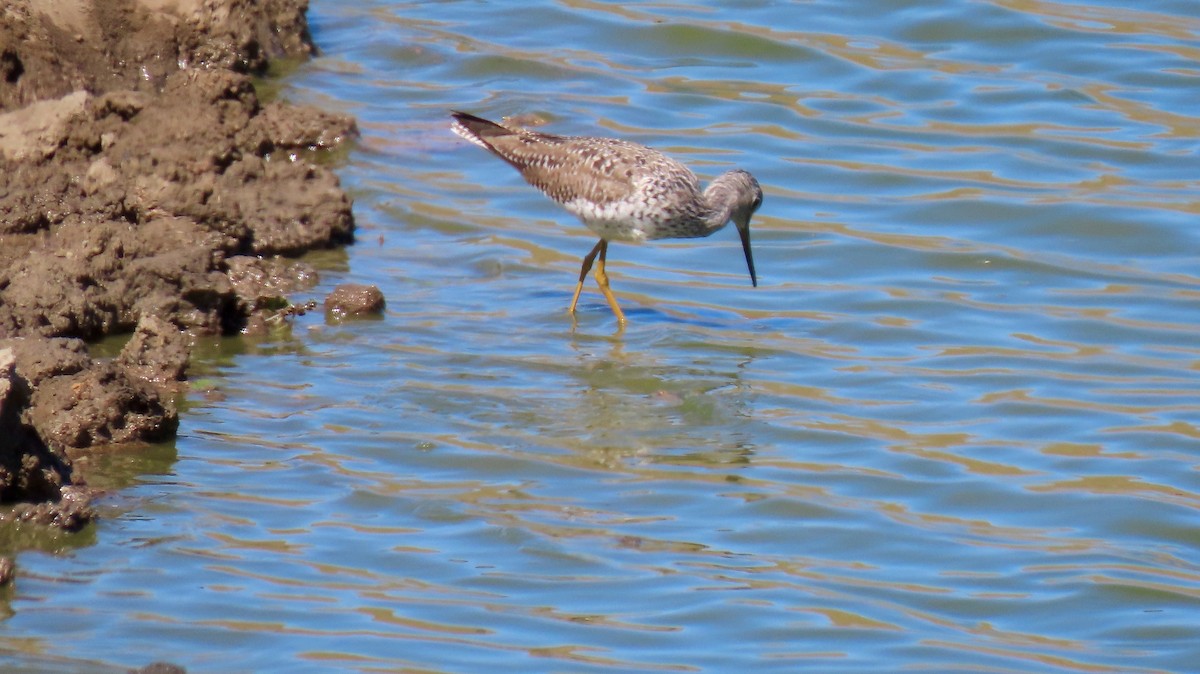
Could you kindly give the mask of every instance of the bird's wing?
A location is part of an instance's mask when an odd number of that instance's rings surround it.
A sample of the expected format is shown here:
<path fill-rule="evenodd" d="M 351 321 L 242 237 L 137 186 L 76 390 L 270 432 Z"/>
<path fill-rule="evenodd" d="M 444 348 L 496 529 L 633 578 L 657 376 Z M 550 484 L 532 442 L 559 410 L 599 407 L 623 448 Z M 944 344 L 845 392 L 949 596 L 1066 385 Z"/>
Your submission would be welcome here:
<path fill-rule="evenodd" d="M 597 205 L 603 205 L 628 199 L 634 195 L 647 175 L 667 168 L 691 177 L 691 172 L 677 162 L 649 148 L 620 140 L 582 137 L 565 137 L 524 131 L 514 134 L 486 139 L 496 153 L 518 169 L 526 180 L 556 201 L 566 203 L 582 199 Z"/>

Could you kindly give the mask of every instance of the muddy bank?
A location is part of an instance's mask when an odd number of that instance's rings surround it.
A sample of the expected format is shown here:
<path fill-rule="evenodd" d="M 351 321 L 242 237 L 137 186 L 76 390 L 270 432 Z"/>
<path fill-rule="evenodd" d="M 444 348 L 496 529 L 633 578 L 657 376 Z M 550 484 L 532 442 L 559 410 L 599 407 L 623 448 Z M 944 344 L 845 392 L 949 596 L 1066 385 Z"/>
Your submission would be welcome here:
<path fill-rule="evenodd" d="M 302 58 L 314 52 L 304 18 L 305 0 L 15 0 L 0 7 L 0 503 L 30 502 L 0 515 L 0 520 L 31 520 L 75 528 L 89 518 L 84 477 L 72 470 L 70 453 L 96 445 L 170 438 L 177 424 L 174 397 L 186 375 L 189 335 L 234 333 L 255 326 L 286 303 L 285 294 L 312 280 L 312 270 L 297 262 L 273 259 L 352 241 L 351 204 L 330 170 L 313 162 L 320 152 L 355 135 L 354 120 L 313 109 L 260 101 L 248 77 L 263 72 L 272 58 Z M 87 341 L 137 331 L 118 359 L 97 359 L 88 354 Z"/>

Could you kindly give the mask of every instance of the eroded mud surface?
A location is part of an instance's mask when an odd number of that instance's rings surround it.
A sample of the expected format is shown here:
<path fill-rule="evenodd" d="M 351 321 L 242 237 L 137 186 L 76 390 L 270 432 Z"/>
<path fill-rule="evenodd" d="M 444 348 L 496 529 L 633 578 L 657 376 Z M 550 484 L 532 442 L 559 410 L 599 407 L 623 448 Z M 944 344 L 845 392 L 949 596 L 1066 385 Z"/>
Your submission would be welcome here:
<path fill-rule="evenodd" d="M 299 262 L 275 259 L 352 241 L 351 205 L 330 169 L 313 162 L 321 150 L 335 146 L 356 134 L 353 119 L 258 98 L 249 75 L 263 72 L 271 58 L 301 58 L 313 53 L 304 18 L 305 0 L 14 0 L 0 6 L 0 503 L 27 502 L 0 519 L 33 520 L 73 529 L 90 519 L 85 477 L 72 470 L 70 453 L 96 445 L 170 438 L 178 424 L 174 398 L 185 378 L 191 335 L 232 333 L 263 324 L 263 315 L 286 303 L 285 294 L 312 281 L 313 271 Z M 117 359 L 96 359 L 89 354 L 87 341 L 132 332 L 134 336 Z"/>

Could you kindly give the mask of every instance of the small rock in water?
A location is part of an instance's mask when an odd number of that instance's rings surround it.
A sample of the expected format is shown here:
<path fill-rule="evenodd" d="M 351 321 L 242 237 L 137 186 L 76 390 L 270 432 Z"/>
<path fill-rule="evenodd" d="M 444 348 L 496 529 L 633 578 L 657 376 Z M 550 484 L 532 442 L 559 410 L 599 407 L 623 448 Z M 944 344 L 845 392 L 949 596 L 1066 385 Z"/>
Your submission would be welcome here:
<path fill-rule="evenodd" d="M 385 307 L 385 299 L 378 287 L 372 285 L 352 284 L 343 284 L 335 288 L 326 298 L 324 306 L 327 317 L 338 319 L 353 317 L 361 317 L 381 314 Z"/>

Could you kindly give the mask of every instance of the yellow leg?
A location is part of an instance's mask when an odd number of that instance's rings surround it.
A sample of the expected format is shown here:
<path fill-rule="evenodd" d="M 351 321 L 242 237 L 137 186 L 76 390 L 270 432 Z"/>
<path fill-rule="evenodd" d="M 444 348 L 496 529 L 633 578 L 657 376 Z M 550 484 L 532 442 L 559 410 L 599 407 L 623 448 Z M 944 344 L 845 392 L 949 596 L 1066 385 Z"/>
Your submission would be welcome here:
<path fill-rule="evenodd" d="M 588 255 L 584 257 L 579 278 L 572 300 L 568 309 L 569 313 L 574 314 L 579 297 L 583 287 L 584 282 L 588 273 L 591 269 L 594 261 L 596 257 L 600 252 L 606 241 L 602 239 L 594 247 Z"/>
<path fill-rule="evenodd" d="M 599 245 L 599 257 L 594 274 L 597 283 L 620 324 L 623 325 L 627 322 L 625 316 L 620 308 L 615 297 L 610 289 L 608 279 L 605 268 L 607 249 L 607 241 L 602 239 Z"/>
<path fill-rule="evenodd" d="M 581 268 L 580 276 L 568 310 L 573 315 L 587 275 L 592 269 L 594 263 L 598 261 L 594 275 L 598 285 L 621 325 L 626 324 L 626 319 L 610 289 L 607 275 L 605 271 L 605 266 L 607 251 L 607 241 L 602 238 L 584 259 Z"/>

